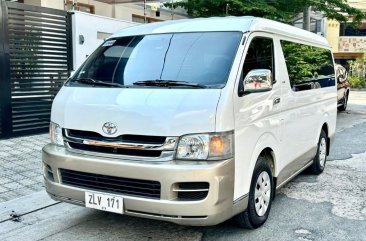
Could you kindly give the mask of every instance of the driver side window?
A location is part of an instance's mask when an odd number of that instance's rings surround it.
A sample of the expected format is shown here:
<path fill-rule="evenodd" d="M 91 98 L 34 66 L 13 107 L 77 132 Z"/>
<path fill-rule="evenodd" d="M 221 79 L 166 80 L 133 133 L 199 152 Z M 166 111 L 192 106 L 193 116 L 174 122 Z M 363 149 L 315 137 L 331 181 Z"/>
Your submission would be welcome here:
<path fill-rule="evenodd" d="M 256 37 L 254 38 L 253 38 L 248 49 L 245 60 L 242 73 L 243 79 L 245 78 L 248 73 L 252 70 L 257 69 L 267 69 L 272 71 L 272 76 L 274 76 L 274 63 L 273 44 L 273 40 L 269 38 L 261 37 Z"/>

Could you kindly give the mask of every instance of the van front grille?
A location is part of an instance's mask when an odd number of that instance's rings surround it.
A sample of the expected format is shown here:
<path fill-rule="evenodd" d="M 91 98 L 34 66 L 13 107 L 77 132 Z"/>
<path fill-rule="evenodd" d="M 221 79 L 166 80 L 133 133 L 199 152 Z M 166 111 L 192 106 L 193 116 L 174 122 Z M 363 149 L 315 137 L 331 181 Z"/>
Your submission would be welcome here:
<path fill-rule="evenodd" d="M 104 192 L 126 195 L 148 198 L 156 199 L 160 199 L 160 194 L 161 186 L 160 182 L 147 180 L 143 180 L 110 176 L 98 174 L 75 171 L 74 170 L 60 169 L 61 176 L 63 184 L 85 189 Z"/>
<path fill-rule="evenodd" d="M 78 143 L 68 142 L 69 146 L 72 148 L 87 151 L 102 153 L 111 154 L 115 154 L 131 156 L 153 157 L 158 157 L 161 155 L 161 151 L 146 150 L 126 149 L 109 147 L 99 146 L 87 145 Z"/>
<path fill-rule="evenodd" d="M 134 143 L 155 144 L 163 144 L 167 138 L 163 136 L 156 136 L 134 135 L 122 135 L 115 137 L 107 137 L 103 136 L 98 133 L 89 131 L 76 130 L 72 129 L 67 129 L 67 135 L 71 137 L 82 139 L 102 140 L 113 141 L 120 141 Z"/>
<path fill-rule="evenodd" d="M 147 160 L 152 159 L 157 160 L 157 159 L 166 161 L 173 159 L 174 151 L 178 137 L 153 136 L 135 135 L 122 135 L 115 137 L 107 137 L 95 132 L 69 129 L 63 129 L 63 134 L 65 145 L 71 150 L 80 150 L 90 152 L 107 154 L 104 156 L 114 157 L 110 155 L 121 155 L 128 157 L 129 156 L 133 157 L 134 159 L 139 158 L 139 160 Z"/>

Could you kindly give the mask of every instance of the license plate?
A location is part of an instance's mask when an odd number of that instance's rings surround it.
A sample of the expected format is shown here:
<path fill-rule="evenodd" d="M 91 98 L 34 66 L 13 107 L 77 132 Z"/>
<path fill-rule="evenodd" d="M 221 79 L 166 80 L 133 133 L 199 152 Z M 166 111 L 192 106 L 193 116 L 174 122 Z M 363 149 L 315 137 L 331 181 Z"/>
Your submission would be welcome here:
<path fill-rule="evenodd" d="M 108 194 L 97 193 L 89 192 L 85 192 L 85 205 L 86 207 L 115 213 L 123 214 L 123 198 L 121 197 Z"/>

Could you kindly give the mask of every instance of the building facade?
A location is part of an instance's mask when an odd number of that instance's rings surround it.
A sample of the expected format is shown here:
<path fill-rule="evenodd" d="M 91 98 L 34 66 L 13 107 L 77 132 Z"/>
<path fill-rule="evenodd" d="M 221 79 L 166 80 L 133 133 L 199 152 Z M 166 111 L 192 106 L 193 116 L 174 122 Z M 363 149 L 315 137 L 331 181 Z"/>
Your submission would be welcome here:
<path fill-rule="evenodd" d="M 335 59 L 336 62 L 341 64 L 347 67 L 347 63 L 349 60 L 364 59 L 366 56 L 366 18 L 361 26 L 355 27 L 351 25 L 352 19 L 350 16 L 348 23 L 341 23 L 335 20 L 327 20 L 326 25 L 326 29 L 325 36 L 332 47 Z M 366 0 L 349 0 L 348 3 L 352 6 L 366 12 Z"/>
<path fill-rule="evenodd" d="M 332 49 L 336 63 L 338 63 L 348 67 L 348 60 L 365 59 L 366 57 L 366 18 L 360 26 L 356 27 L 352 25 L 352 20 L 351 16 L 346 23 L 341 23 L 335 20 L 325 18 L 321 12 L 312 11 L 310 14 L 310 31 L 323 36 L 327 39 Z M 366 12 L 366 0 L 349 0 L 348 3 L 353 7 L 360 9 L 364 12 Z M 303 27 L 303 18 L 301 13 L 293 21 L 294 26 L 301 28 Z"/>
<path fill-rule="evenodd" d="M 146 18 L 146 22 L 154 22 L 175 19 L 180 19 L 189 18 L 184 9 L 176 9 L 173 11 L 163 6 L 166 1 L 147 1 L 146 5 L 144 5 L 144 1 L 126 0 L 19 0 L 23 3 L 56 9 L 69 10 L 76 10 L 102 16 L 124 20 L 133 22 L 144 23 Z"/>

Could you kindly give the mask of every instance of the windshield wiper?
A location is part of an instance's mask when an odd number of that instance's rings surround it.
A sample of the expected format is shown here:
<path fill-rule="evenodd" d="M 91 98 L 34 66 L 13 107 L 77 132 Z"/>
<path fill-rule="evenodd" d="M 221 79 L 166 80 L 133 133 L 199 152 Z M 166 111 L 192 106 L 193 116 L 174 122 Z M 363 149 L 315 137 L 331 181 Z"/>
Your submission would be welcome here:
<path fill-rule="evenodd" d="M 207 86 L 196 83 L 192 83 L 184 81 L 166 80 L 161 80 L 157 79 L 155 80 L 147 80 L 134 82 L 133 85 L 150 86 L 159 86 L 163 87 L 180 86 L 185 86 L 195 88 L 207 88 Z"/>
<path fill-rule="evenodd" d="M 123 87 L 125 86 L 117 83 L 102 82 L 104 81 L 95 80 L 91 78 L 79 78 L 77 79 L 72 80 L 75 81 L 86 84 L 102 86 L 117 87 Z"/>

